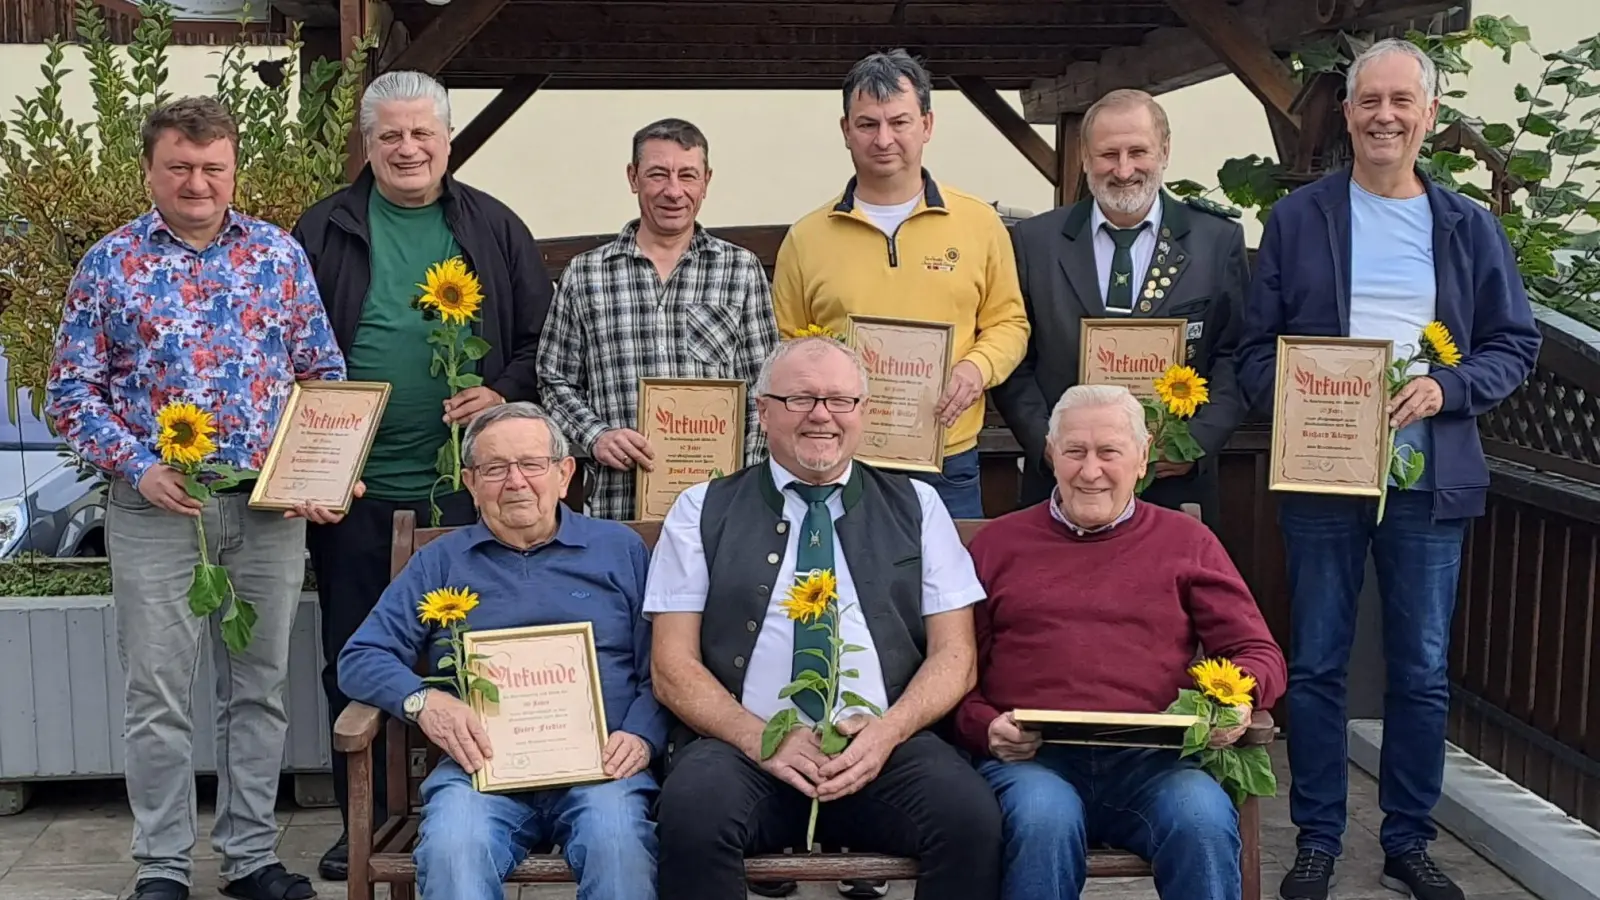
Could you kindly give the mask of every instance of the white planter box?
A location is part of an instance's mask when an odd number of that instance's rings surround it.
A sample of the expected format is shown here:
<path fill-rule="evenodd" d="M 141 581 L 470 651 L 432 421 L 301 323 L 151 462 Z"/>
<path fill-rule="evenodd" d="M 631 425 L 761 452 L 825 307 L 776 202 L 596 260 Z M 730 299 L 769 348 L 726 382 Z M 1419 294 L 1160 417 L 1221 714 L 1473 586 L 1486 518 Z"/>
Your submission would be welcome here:
<path fill-rule="evenodd" d="M 74 778 L 119 777 L 123 774 L 124 676 L 116 648 L 115 620 L 110 595 L 65 597 L 0 597 L 0 782 Z M 326 772 L 331 766 L 331 748 L 321 678 L 320 616 L 316 593 L 302 593 L 292 634 L 286 704 L 289 721 L 284 760 L 284 772 Z M 196 680 L 193 701 L 195 772 L 209 774 L 215 772 L 215 675 L 207 652 Z"/>

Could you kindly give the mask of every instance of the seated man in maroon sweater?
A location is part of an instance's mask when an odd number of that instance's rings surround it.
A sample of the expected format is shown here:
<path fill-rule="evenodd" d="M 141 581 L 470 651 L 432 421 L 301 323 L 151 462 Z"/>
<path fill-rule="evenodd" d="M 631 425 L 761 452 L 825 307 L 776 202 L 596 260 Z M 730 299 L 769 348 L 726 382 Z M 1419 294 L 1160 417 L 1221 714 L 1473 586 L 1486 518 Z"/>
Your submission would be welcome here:
<path fill-rule="evenodd" d="M 1066 391 L 1051 414 L 1048 448 L 1057 482 L 1050 500 L 999 518 L 976 535 L 969 548 L 989 598 L 975 607 L 978 648 L 978 683 L 956 710 L 957 733 L 1000 800 L 1004 818 L 1004 900 L 1077 898 L 1085 883 L 1088 846 L 1102 843 L 1137 853 L 1152 863 L 1157 888 L 1163 900 L 1238 900 L 1241 886 L 1237 813 L 1228 796 L 1191 758 L 1180 761 L 1177 751 L 1042 744 L 1038 733 L 1018 729 L 1011 711 L 1028 708 L 1136 712 L 1162 712 L 1192 680 L 1186 672 L 1202 645 L 1207 656 L 1230 658 L 1256 680 L 1255 707 L 1273 705 L 1286 685 L 1286 664 L 1240 575 L 1213 533 L 1192 517 L 1136 500 L 1133 491 L 1147 464 L 1149 437 L 1140 403 L 1123 387 L 1079 385 Z M 1237 741 L 1244 727 L 1214 733 L 1213 747 Z"/>

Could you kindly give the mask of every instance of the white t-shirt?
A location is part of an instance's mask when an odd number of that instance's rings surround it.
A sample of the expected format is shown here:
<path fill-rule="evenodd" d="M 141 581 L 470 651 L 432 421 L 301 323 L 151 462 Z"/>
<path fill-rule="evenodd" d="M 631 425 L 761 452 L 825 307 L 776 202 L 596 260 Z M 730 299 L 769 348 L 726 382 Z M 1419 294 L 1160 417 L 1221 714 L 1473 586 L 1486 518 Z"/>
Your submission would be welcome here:
<path fill-rule="evenodd" d="M 904 203 L 886 206 L 866 203 L 858 199 L 854 201 L 856 207 L 887 236 L 893 237 L 899 226 L 912 215 L 922 198 L 920 193 Z"/>
<path fill-rule="evenodd" d="M 784 497 L 784 516 L 789 537 L 754 649 L 745 668 L 742 704 L 763 720 L 794 703 L 777 695 L 793 679 L 794 625 L 781 605 L 794 581 L 799 537 L 808 506 L 796 493 L 783 489 L 796 478 L 769 458 L 769 471 Z M 682 492 L 666 516 L 652 556 L 643 608 L 645 616 L 666 612 L 703 613 L 710 580 L 700 536 L 700 520 L 708 483 L 700 483 Z M 925 617 L 973 605 L 986 597 L 970 557 L 945 506 L 932 486 L 913 480 L 922 511 L 922 612 Z M 840 685 L 887 709 L 887 691 L 872 636 L 863 617 L 848 564 L 835 532 L 835 565 L 843 641 L 867 648 L 844 656 L 840 669 L 857 668 L 860 677 L 842 679 Z M 834 521 L 845 513 L 840 491 L 827 501 Z M 840 706 L 834 721 L 867 710 Z M 837 483 L 844 484 L 850 476 L 849 467 Z M 802 710 L 800 720 L 814 725 Z"/>

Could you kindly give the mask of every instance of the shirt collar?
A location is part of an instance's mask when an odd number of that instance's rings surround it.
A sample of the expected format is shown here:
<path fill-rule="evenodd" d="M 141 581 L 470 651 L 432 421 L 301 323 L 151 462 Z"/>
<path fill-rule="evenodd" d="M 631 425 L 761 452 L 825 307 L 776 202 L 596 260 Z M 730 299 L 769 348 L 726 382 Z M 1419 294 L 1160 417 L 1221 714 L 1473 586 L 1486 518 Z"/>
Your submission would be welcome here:
<path fill-rule="evenodd" d="M 1149 233 L 1153 235 L 1159 234 L 1162 218 L 1163 204 L 1159 192 L 1151 207 L 1141 222 L 1150 224 Z M 1110 223 L 1097 200 L 1091 204 L 1091 233 L 1098 236 L 1103 226 Z"/>
<path fill-rule="evenodd" d="M 166 239 L 183 246 L 190 246 L 175 234 L 166 223 L 158 208 L 152 207 L 149 213 L 149 219 L 145 232 L 146 238 L 153 238 L 159 235 L 164 235 Z M 246 233 L 245 224 L 240 215 L 231 206 L 225 213 L 222 227 L 213 239 L 212 244 L 220 243 L 224 237 L 241 236 Z"/>
<path fill-rule="evenodd" d="M 557 508 L 558 526 L 556 532 L 546 544 L 528 549 L 537 550 L 550 544 L 560 544 L 568 547 L 580 549 L 587 547 L 587 539 L 582 526 L 578 521 L 579 515 L 562 503 Z M 480 516 L 479 520 L 466 529 L 468 536 L 468 547 L 475 547 L 491 542 L 512 549 L 497 538 Z"/>
<path fill-rule="evenodd" d="M 636 218 L 629 222 L 619 231 L 617 236 L 606 248 L 604 256 L 608 259 L 620 256 L 644 257 L 643 251 L 639 247 L 637 237 L 641 221 Z M 705 253 L 720 253 L 722 248 L 711 236 L 700 222 L 695 222 L 693 228 L 693 235 L 685 253 L 685 257 L 693 257 Z"/>
<path fill-rule="evenodd" d="M 774 483 L 780 492 L 784 492 L 791 482 L 800 481 L 806 483 L 779 464 L 769 456 L 768 461 L 769 467 Z M 848 464 L 839 477 L 826 483 L 830 484 L 847 485 L 853 472 L 853 461 Z"/>
<path fill-rule="evenodd" d="M 1049 503 L 1051 515 L 1058 522 L 1062 524 L 1079 536 L 1101 533 L 1111 530 L 1130 519 L 1135 511 L 1136 498 L 1131 497 L 1124 511 L 1114 520 L 1110 523 L 1092 528 L 1083 528 L 1070 521 L 1060 509 L 1061 498 L 1059 484 L 1052 489 Z"/>

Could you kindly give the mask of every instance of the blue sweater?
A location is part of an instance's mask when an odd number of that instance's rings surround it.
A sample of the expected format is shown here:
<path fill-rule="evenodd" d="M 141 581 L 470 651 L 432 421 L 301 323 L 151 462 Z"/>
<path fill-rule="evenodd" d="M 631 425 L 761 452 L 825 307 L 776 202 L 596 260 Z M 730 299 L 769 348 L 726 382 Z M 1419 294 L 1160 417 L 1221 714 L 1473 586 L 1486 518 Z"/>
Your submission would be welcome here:
<path fill-rule="evenodd" d="M 1448 327 L 1464 357 L 1456 368 L 1434 367 L 1430 374 L 1442 387 L 1443 407 L 1431 420 L 1433 453 L 1426 463 L 1432 473 L 1434 519 L 1476 517 L 1484 513 L 1489 475 L 1475 419 L 1509 396 L 1527 378 L 1535 365 L 1541 341 L 1510 243 L 1498 221 L 1482 206 L 1419 175 L 1423 179 L 1432 212 L 1437 319 Z M 1273 207 L 1258 252 L 1236 360 L 1238 382 L 1252 408 L 1271 410 L 1277 336 L 1349 336 L 1351 291 L 1351 173 L 1348 168 L 1290 193 Z"/>
<path fill-rule="evenodd" d="M 428 543 L 412 558 L 341 652 L 337 666 L 340 689 L 350 697 L 401 717 L 403 698 L 425 686 L 415 669 L 420 655 L 427 651 L 429 673 L 440 674 L 437 663 L 446 650 L 437 643 L 446 630 L 419 622 L 417 610 L 425 592 L 447 586 L 466 588 L 479 595 L 479 605 L 467 615 L 470 628 L 480 630 L 588 621 L 592 623 L 607 724 L 641 737 L 659 754 L 665 743 L 668 717 L 653 695 L 650 674 L 650 624 L 641 613 L 649 562 L 648 550 L 638 534 L 622 523 L 590 518 L 562 506 L 556 535 L 547 543 L 524 552 L 499 542 L 481 521 Z"/>

